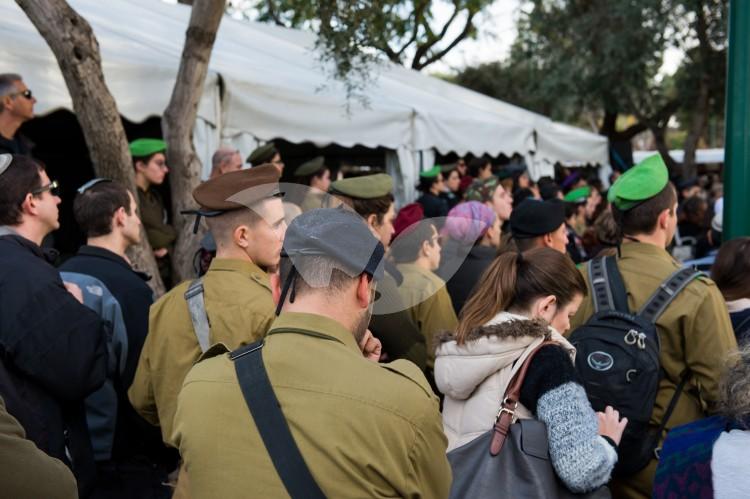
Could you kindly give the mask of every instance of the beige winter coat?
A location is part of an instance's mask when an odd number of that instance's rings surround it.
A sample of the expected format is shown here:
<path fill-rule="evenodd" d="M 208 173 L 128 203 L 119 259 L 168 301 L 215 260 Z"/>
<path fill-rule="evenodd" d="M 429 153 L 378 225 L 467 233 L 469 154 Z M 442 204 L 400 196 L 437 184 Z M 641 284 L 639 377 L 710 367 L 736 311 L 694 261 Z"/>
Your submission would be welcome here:
<path fill-rule="evenodd" d="M 569 342 L 552 328 L 548 328 L 548 335 L 544 337 L 538 335 L 539 328 L 526 327 L 531 323 L 526 317 L 505 312 L 501 312 L 483 326 L 473 331 L 465 344 L 459 346 L 451 335 L 444 337 L 436 352 L 434 375 L 438 389 L 445 395 L 443 410 L 443 426 L 448 439 L 448 451 L 464 445 L 492 428 L 500 408 L 504 392 L 510 380 L 529 353 L 547 338 L 557 342 L 574 356 L 575 350 Z M 533 417 L 520 403 L 515 416 L 523 418 Z"/>

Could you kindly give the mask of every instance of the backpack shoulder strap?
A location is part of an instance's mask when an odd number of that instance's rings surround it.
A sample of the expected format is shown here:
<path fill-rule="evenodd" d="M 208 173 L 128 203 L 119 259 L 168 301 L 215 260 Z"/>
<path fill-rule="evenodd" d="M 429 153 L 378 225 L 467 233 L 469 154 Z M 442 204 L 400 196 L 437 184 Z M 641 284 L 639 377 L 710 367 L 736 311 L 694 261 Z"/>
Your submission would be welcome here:
<path fill-rule="evenodd" d="M 202 353 L 206 352 L 210 345 L 209 335 L 210 325 L 206 311 L 204 298 L 203 277 L 193 280 L 184 295 L 184 297 L 187 302 L 192 324 Z"/>
<path fill-rule="evenodd" d="M 685 267 L 676 271 L 665 280 L 659 286 L 638 312 L 639 316 L 652 323 L 655 323 L 668 306 L 687 285 L 694 279 L 705 274 L 691 267 Z"/>
<path fill-rule="evenodd" d="M 617 267 L 615 257 L 603 257 L 595 258 L 587 262 L 587 271 L 592 288 L 595 313 L 602 311 L 610 311 L 615 310 L 628 313 L 629 309 L 627 303 L 627 294 L 622 277 Z"/>
<path fill-rule="evenodd" d="M 302 456 L 291 432 L 269 379 L 263 363 L 262 354 L 263 341 L 261 340 L 230 353 L 230 358 L 233 362 L 242 393 L 265 447 L 286 490 L 292 499 L 303 498 L 317 499 L 325 497 L 311 473 Z"/>

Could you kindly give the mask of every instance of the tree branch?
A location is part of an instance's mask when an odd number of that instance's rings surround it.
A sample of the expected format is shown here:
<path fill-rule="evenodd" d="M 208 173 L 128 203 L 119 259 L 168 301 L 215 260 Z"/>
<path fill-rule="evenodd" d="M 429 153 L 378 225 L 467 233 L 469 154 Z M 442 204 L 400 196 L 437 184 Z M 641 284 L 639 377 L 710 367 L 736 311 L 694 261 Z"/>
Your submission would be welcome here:
<path fill-rule="evenodd" d="M 476 12 L 471 12 L 468 17 L 465 25 L 462 31 L 448 46 L 429 57 L 424 61 L 418 64 L 416 56 L 412 67 L 419 70 L 439 60 L 449 52 L 470 34 L 473 27 L 473 19 Z"/>

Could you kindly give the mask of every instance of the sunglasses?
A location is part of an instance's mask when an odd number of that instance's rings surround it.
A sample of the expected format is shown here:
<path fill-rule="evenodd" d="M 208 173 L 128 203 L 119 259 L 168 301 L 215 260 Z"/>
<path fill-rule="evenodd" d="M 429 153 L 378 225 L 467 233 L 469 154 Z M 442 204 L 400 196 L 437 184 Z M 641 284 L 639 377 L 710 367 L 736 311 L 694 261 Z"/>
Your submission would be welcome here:
<path fill-rule="evenodd" d="M 30 100 L 33 98 L 33 94 L 31 90 L 27 89 L 27 90 L 13 94 L 13 96 L 23 96 L 25 99 Z"/>
<path fill-rule="evenodd" d="M 45 192 L 49 192 L 54 196 L 59 196 L 59 183 L 55 180 L 46 185 L 39 188 L 31 192 L 32 195 L 37 196 L 41 195 Z"/>

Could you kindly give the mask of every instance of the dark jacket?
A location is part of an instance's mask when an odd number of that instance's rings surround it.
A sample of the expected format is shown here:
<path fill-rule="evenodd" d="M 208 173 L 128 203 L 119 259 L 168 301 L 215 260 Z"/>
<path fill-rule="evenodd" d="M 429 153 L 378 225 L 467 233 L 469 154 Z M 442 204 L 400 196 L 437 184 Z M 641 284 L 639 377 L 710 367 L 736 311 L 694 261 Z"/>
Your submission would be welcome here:
<path fill-rule="evenodd" d="M 0 351 L 6 371 L 0 382 L 0 394 L 5 400 L 9 413 L 15 416 L 27 432 L 27 437 L 48 454 L 70 464 L 78 481 L 81 494 L 85 495 L 92 482 L 94 474 L 93 452 L 86 424 L 83 399 L 102 385 L 106 378 L 107 357 L 102 323 L 96 314 L 78 302 L 65 288 L 56 269 L 47 262 L 41 249 L 34 243 L 18 235 L 0 236 Z M 72 458 L 72 462 L 67 458 L 66 449 Z"/>
<path fill-rule="evenodd" d="M 486 269 L 492 262 L 497 254 L 497 249 L 492 247 L 475 245 L 470 248 L 450 238 L 443 247 L 441 254 L 441 263 L 437 274 L 446 281 L 447 289 L 457 316 L 469 297 Z"/>
<path fill-rule="evenodd" d="M 445 199 L 428 192 L 422 195 L 417 201 L 422 207 L 424 212 L 424 218 L 446 217 L 449 210 L 448 204 Z M 442 223 L 438 224 L 442 226 Z"/>
<path fill-rule="evenodd" d="M 127 333 L 127 359 L 121 376 L 115 386 L 118 400 L 117 419 L 112 457 L 116 462 L 137 456 L 146 456 L 156 461 L 168 463 L 171 459 L 170 452 L 163 444 L 159 430 L 142 419 L 134 410 L 127 397 L 127 390 L 131 385 L 148 330 L 148 319 L 149 309 L 153 301 L 153 292 L 146 283 L 150 278 L 147 274 L 133 270 L 126 260 L 107 249 L 86 245 L 79 248 L 78 253 L 60 266 L 61 271 L 84 274 L 94 277 L 104 284 L 120 306 Z"/>

